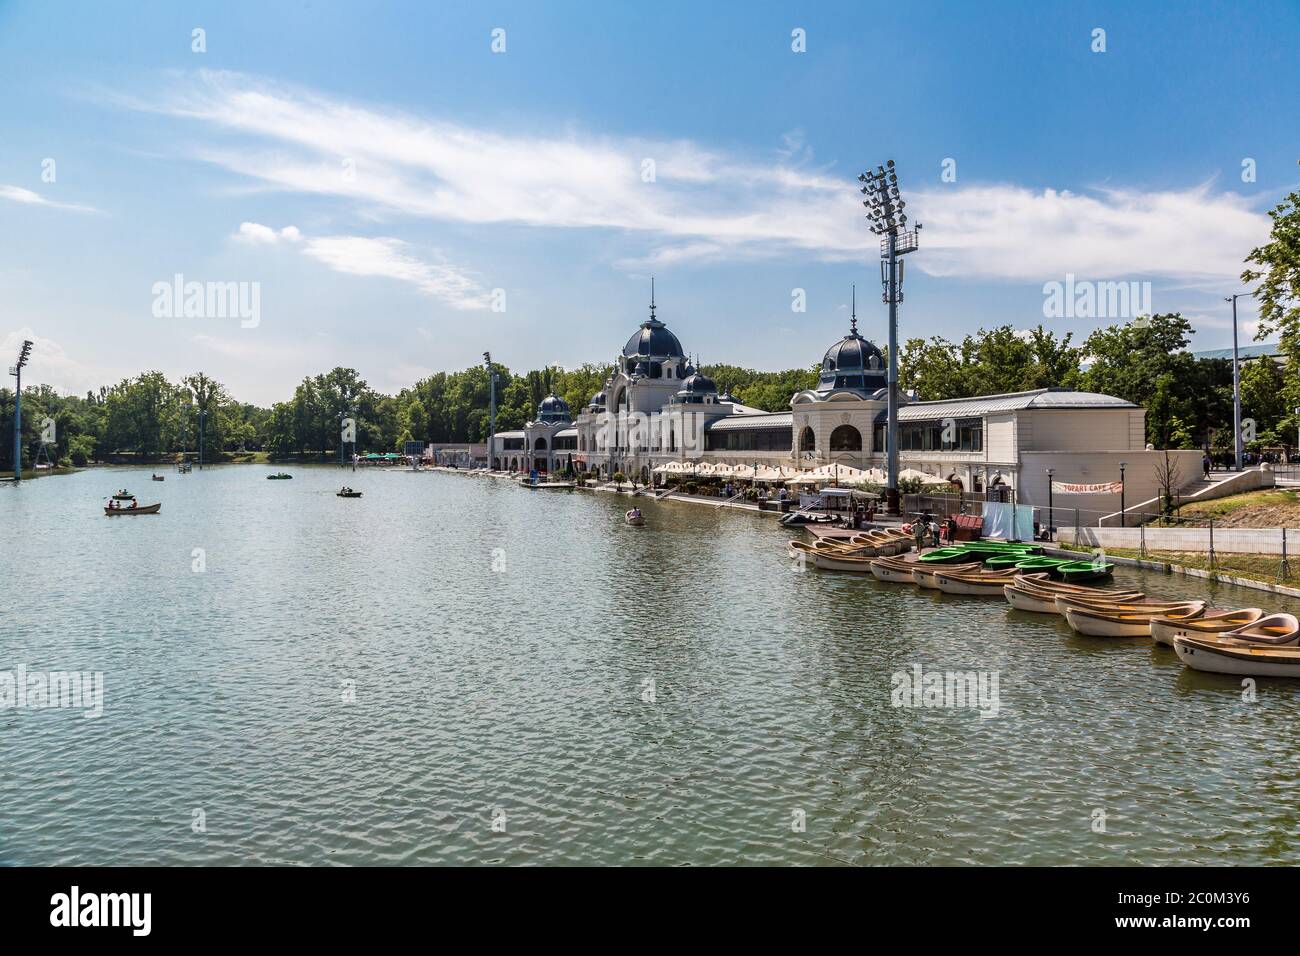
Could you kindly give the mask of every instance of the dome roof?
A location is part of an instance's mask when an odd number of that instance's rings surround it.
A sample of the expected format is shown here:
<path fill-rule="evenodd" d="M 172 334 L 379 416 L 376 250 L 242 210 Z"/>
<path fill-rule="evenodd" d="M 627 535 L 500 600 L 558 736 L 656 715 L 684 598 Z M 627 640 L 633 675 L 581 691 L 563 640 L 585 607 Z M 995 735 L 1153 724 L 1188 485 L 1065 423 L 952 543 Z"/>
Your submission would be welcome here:
<path fill-rule="evenodd" d="M 709 377 L 701 372 L 694 372 L 682 381 L 681 391 L 693 394 L 717 393 L 718 389 L 714 381 Z"/>
<path fill-rule="evenodd" d="M 684 357 L 684 352 L 678 338 L 663 323 L 651 318 L 642 324 L 638 330 L 630 337 L 623 351 L 624 357 L 650 357 L 659 358 Z"/>
<path fill-rule="evenodd" d="M 569 407 L 563 399 L 552 393 L 538 405 L 538 421 L 550 423 L 571 421 L 571 415 Z"/>
<path fill-rule="evenodd" d="M 604 408 L 607 403 L 607 397 L 605 391 L 601 390 L 592 397 L 588 405 L 595 408 Z"/>
<path fill-rule="evenodd" d="M 879 348 L 861 336 L 854 330 L 827 350 L 822 361 L 823 376 L 827 373 L 854 373 L 884 371 L 884 358 Z"/>

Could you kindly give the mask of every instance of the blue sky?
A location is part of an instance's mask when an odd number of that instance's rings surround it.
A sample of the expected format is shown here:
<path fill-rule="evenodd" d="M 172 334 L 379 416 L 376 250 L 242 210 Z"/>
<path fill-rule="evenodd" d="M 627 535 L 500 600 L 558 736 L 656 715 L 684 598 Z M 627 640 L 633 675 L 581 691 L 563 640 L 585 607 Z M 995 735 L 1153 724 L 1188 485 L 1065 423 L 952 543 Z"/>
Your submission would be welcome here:
<path fill-rule="evenodd" d="M 894 157 L 912 218 L 925 224 L 921 250 L 909 258 L 901 334 L 957 337 L 991 324 L 1044 325 L 1079 336 L 1117 319 L 1044 319 L 1044 282 L 1148 280 L 1155 311 L 1183 311 L 1196 325 L 1195 349 L 1231 344 L 1227 305 L 1245 254 L 1267 236 L 1266 211 L 1297 183 L 1300 7 L 1294 3 L 688 4 L 13 3 L 0 1 L 0 341 L 37 340 L 30 378 L 76 392 L 147 368 L 214 373 L 242 400 L 284 400 L 301 377 L 342 363 L 389 392 L 435 370 L 464 368 L 487 349 L 513 369 L 609 360 L 645 314 L 649 275 L 656 275 L 660 315 L 701 360 L 773 369 L 813 363 L 846 326 L 850 285 L 856 281 L 862 330 L 885 339 L 874 247 L 854 187 L 860 169 Z M 186 281 L 259 283 L 257 327 L 223 317 L 157 318 L 152 287 L 180 273 Z M 807 312 L 792 312 L 792 290 L 806 290 Z M 806 31 L 806 53 L 792 51 L 792 30 Z M 207 52 L 192 51 L 193 29 L 204 30 Z M 495 28 L 505 30 L 505 53 L 491 50 Z M 956 181 L 942 180 L 944 160 L 955 159 Z M 1105 29 L 1105 52 L 1093 52 L 1095 28 Z M 1254 160 L 1255 182 L 1242 181 L 1244 159 Z M 505 311 L 493 310 L 493 290 L 504 290 Z M 1255 309 L 1241 303 L 1248 335 Z"/>

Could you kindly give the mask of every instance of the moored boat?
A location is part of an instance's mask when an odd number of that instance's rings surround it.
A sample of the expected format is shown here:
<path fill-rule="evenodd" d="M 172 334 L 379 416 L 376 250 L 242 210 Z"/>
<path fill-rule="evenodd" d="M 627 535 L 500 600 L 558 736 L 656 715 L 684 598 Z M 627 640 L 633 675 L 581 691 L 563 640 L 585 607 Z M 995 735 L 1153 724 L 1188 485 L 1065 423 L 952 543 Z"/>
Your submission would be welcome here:
<path fill-rule="evenodd" d="M 1079 583 L 1100 580 L 1111 577 L 1114 569 L 1114 564 L 1109 562 L 1079 561 L 1070 561 L 1057 568 L 1057 573 L 1065 582 Z"/>
<path fill-rule="evenodd" d="M 1004 595 L 1008 603 L 1015 609 L 1037 613 L 1056 614 L 1061 613 L 1056 604 L 1056 596 L 1062 592 L 1052 589 L 1059 585 L 1054 582 L 1042 582 L 1050 587 L 1045 587 L 1035 582 L 1031 583 L 1023 576 L 1004 586 Z M 1133 602 L 1142 600 L 1145 596 L 1142 592 L 1114 592 L 1114 597 L 1121 600 Z"/>
<path fill-rule="evenodd" d="M 871 562 L 871 573 L 879 580 L 895 583 L 903 583 L 914 584 L 913 569 L 915 562 L 898 557 L 879 557 Z"/>
<path fill-rule="evenodd" d="M 1225 637 L 1179 635 L 1174 640 L 1174 649 L 1179 658 L 1186 666 L 1200 671 L 1241 676 L 1300 677 L 1300 647 L 1263 645 Z"/>
<path fill-rule="evenodd" d="M 1174 638 L 1181 635 L 1202 636 L 1217 636 L 1255 623 L 1265 616 L 1260 608 L 1246 608 L 1238 610 L 1203 613 L 1195 618 L 1178 620 L 1161 617 L 1152 619 L 1150 626 L 1151 634 L 1156 643 L 1172 647 Z"/>
<path fill-rule="evenodd" d="M 932 564 L 927 566 L 918 561 L 913 569 L 913 579 L 916 584 L 923 588 L 938 590 L 939 586 L 935 576 L 940 570 L 951 572 L 963 570 L 969 572 L 977 570 L 980 566 L 980 562 L 967 562 L 963 564 L 941 565 Z"/>
<path fill-rule="evenodd" d="M 939 568 L 934 575 L 938 589 L 949 594 L 973 596 L 989 596 L 1000 597 L 1006 584 L 1019 573 L 1014 568 L 1000 571 L 954 572 Z"/>
<path fill-rule="evenodd" d="M 1153 617 L 1164 615 L 1170 617 L 1193 616 L 1204 611 L 1205 601 L 1186 602 L 1178 608 L 1157 609 L 1148 611 L 1139 610 L 1137 605 L 1118 606 L 1114 609 L 1093 608 L 1071 605 L 1065 606 L 1064 615 L 1071 628 L 1082 634 L 1097 637 L 1150 637 L 1150 623 Z"/>

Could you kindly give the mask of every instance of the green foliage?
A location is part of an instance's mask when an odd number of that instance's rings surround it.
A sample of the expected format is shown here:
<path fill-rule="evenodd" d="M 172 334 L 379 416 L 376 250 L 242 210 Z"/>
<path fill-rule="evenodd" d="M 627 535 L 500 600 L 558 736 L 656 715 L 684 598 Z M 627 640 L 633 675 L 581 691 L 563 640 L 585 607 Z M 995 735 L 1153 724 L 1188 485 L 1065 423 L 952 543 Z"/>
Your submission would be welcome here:
<path fill-rule="evenodd" d="M 1024 391 L 1053 386 L 1078 387 L 1081 350 L 1070 345 L 1072 335 L 1067 333 L 1062 340 L 1041 326 L 1027 332 L 1020 332 L 1008 325 L 966 336 L 959 345 L 940 337 L 907 339 L 899 353 L 899 383 L 905 391 L 916 392 L 924 400 L 961 398 L 984 394 Z"/>
<path fill-rule="evenodd" d="M 744 405 L 772 412 L 784 411 L 790 409 L 790 399 L 799 391 L 815 388 L 818 382 L 819 366 L 772 372 L 763 372 L 723 364 L 702 366 L 700 371 L 715 381 L 720 393 L 729 392 Z"/>

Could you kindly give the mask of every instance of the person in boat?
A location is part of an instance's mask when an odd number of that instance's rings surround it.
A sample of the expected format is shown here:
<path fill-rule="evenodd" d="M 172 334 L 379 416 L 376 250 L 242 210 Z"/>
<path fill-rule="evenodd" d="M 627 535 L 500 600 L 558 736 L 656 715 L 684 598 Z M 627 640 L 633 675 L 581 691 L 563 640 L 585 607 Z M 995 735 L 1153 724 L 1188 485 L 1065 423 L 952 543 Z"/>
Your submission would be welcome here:
<path fill-rule="evenodd" d="M 639 519 L 643 516 L 639 508 L 632 508 L 627 513 L 627 518 L 631 520 Z"/>

